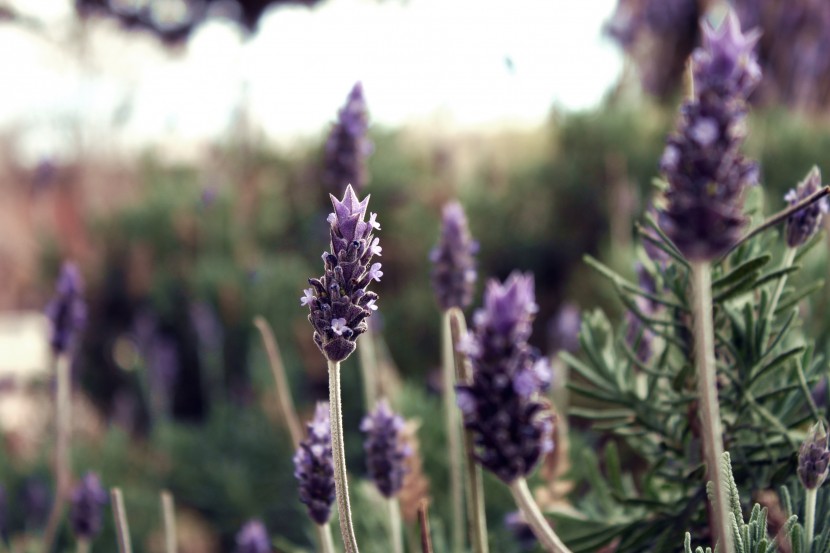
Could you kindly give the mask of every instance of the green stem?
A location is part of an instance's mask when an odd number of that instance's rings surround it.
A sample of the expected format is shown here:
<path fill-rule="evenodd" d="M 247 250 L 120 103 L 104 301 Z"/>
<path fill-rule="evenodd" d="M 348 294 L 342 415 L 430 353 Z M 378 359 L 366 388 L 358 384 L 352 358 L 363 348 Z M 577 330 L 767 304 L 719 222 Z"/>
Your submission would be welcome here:
<path fill-rule="evenodd" d="M 359 342 L 357 346 L 357 350 L 364 391 L 365 408 L 367 413 L 373 410 L 378 397 L 378 390 L 377 377 L 378 373 L 377 356 L 375 344 L 371 328 L 359 337 Z"/>
<path fill-rule="evenodd" d="M 442 374 L 443 378 L 445 427 L 447 433 L 451 496 L 452 506 L 452 552 L 461 553 L 464 548 L 464 499 L 462 483 L 463 467 L 462 463 L 460 429 L 457 408 L 455 404 L 455 359 L 450 316 L 450 311 L 444 311 L 442 318 Z"/>
<path fill-rule="evenodd" d="M 42 544 L 42 553 L 49 553 L 52 549 L 59 525 L 62 520 L 71 479 L 71 456 L 70 452 L 71 428 L 71 357 L 66 353 L 59 353 L 55 359 L 56 401 L 55 416 L 55 425 L 56 439 L 54 467 L 56 483 L 56 489 Z"/>
<path fill-rule="evenodd" d="M 463 444 L 464 448 L 463 463 L 467 501 L 468 525 L 468 532 L 474 553 L 489 553 L 482 475 L 481 468 L 474 459 L 475 442 L 472 432 L 465 430 Z M 452 347 L 454 354 L 456 381 L 463 384 L 468 384 L 473 380 L 466 355 L 457 348 L 462 338 L 466 333 L 466 324 L 463 312 L 457 308 L 452 308 L 446 312 L 450 322 Z"/>
<path fill-rule="evenodd" d="M 702 426 L 701 430 L 708 476 L 714 484 L 714 515 L 710 525 L 722 553 L 734 553 L 734 545 L 731 539 L 731 528 L 728 522 L 728 510 L 729 506 L 726 487 L 720 469 L 720 460 L 723 454 L 723 439 L 718 399 L 711 291 L 711 268 L 708 261 L 692 262 L 692 280 L 695 356 L 699 401 L 699 410 Z"/>
<path fill-rule="evenodd" d="M 571 553 L 570 551 L 556 534 L 546 520 L 534 500 L 524 477 L 520 477 L 509 485 L 515 501 L 543 548 L 550 553 Z"/>
<path fill-rule="evenodd" d="M 809 553 L 810 552 L 814 536 L 815 516 L 817 493 L 817 488 L 812 489 L 807 489 L 805 496 L 805 518 L 806 546 L 805 551 Z"/>
<path fill-rule="evenodd" d="M 320 547 L 320 553 L 335 553 L 335 549 L 332 535 L 329 523 L 327 523 L 323 525 L 315 524 L 316 531 L 318 536 L 318 540 Z"/>
<path fill-rule="evenodd" d="M 163 517 L 165 541 L 165 553 L 176 553 L 177 549 L 177 536 L 174 499 L 171 493 L 165 490 L 161 492 L 161 501 Z"/>
<path fill-rule="evenodd" d="M 768 310 L 770 321 L 774 318 L 775 312 L 787 280 L 787 275 L 785 274 L 780 277 L 777 285 Z M 784 256 L 782 267 L 782 269 L 786 269 L 792 266 L 797 253 L 797 249 L 788 247 Z"/>
<path fill-rule="evenodd" d="M 332 449 L 334 464 L 336 494 L 341 532 L 346 553 L 358 553 L 358 548 L 354 531 L 348 494 L 348 489 L 345 454 L 341 398 L 340 371 L 340 363 L 328 360 L 330 413 Z"/>
<path fill-rule="evenodd" d="M 76 542 L 76 553 L 89 553 L 91 549 L 89 540 L 84 538 L 79 538 Z"/>
<path fill-rule="evenodd" d="M 402 529 L 400 508 L 397 498 L 394 497 L 387 499 L 390 526 L 390 536 L 392 544 L 392 549 L 393 553 L 404 553 L 403 534 Z"/>
<path fill-rule="evenodd" d="M 112 488 L 111 493 L 112 507 L 116 531 L 118 549 L 119 553 L 132 553 L 132 549 L 130 540 L 129 527 L 125 508 L 124 504 L 122 491 L 118 488 Z"/>

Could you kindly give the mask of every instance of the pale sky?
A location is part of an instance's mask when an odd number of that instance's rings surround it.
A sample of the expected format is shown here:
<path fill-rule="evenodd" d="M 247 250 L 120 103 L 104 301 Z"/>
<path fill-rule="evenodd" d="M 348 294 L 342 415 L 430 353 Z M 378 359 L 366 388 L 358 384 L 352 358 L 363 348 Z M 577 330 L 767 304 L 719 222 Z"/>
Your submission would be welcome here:
<path fill-rule="evenodd" d="M 573 110 L 594 106 L 618 77 L 622 66 L 621 54 L 600 32 L 616 0 L 406 0 L 326 0 L 313 9 L 291 7 L 272 10 L 261 20 L 258 34 L 245 40 L 232 25 L 215 21 L 198 30 L 182 50 L 168 52 L 148 36 L 120 34 L 111 24 L 95 24 L 88 34 L 86 69 L 79 71 L 79 55 L 71 40 L 71 0 L 15 0 L 12 4 L 43 19 L 49 29 L 48 41 L 7 25 L 0 26 L 0 73 L 4 84 L 0 97 L 0 130 L 14 126 L 25 130 L 26 156 L 53 155 L 68 139 L 66 127 L 81 114 L 80 122 L 96 136 L 116 136 L 123 147 L 165 142 L 200 143 L 223 134 L 241 98 L 247 97 L 249 113 L 270 139 L 284 143 L 320 133 L 334 117 L 354 82 L 362 80 L 373 123 L 386 126 L 414 123 L 438 124 L 447 128 L 540 125 L 554 104 Z M 120 106 L 125 123 L 114 132 L 110 122 Z"/>

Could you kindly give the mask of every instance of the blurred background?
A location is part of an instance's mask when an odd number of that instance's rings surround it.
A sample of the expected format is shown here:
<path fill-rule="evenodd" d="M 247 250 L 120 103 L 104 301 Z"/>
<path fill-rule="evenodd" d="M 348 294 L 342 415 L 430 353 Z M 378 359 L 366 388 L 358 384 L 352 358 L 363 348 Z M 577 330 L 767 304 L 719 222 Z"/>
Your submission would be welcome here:
<path fill-rule="evenodd" d="M 371 208 L 380 215 L 384 270 L 376 323 L 379 357 L 395 407 L 416 423 L 419 458 L 402 504 L 407 524 L 413 525 L 417 498 L 431 497 L 437 551 L 448 536 L 448 482 L 440 408 L 440 312 L 430 287 L 428 253 L 438 239 L 441 206 L 457 197 L 465 207 L 476 240 L 480 278 L 503 278 L 515 268 L 534 272 L 540 308 L 533 341 L 551 354 L 574 338 L 559 316 L 563 309 L 603 307 L 617 319 L 624 313 L 608 284 L 583 264 L 582 255 L 593 254 L 624 274 L 633 275 L 634 222 L 646 208 L 664 142 L 680 103 L 685 59 L 699 40 L 698 20 L 709 7 L 716 21 L 720 4 L 700 0 L 517 0 L 508 4 L 478 0 L 0 0 L 0 270 L 0 481 L 13 508 L 0 529 L 12 538 L 42 526 L 51 496 L 51 379 L 47 321 L 43 315 L 62 261 L 74 260 L 83 272 L 89 318 L 73 361 L 75 468 L 98 471 L 105 485 L 123 486 L 137 551 L 162 551 L 157 491 L 169 488 L 177 500 L 182 553 L 230 551 L 237 529 L 253 516 L 263 519 L 280 551 L 312 551 L 313 535 L 294 488 L 291 443 L 278 414 L 267 359 L 252 320 L 260 314 L 275 328 L 302 419 L 327 395 L 326 367 L 298 300 L 307 278 L 321 273 L 319 255 L 327 246 L 328 193 L 342 194 L 325 179 L 325 142 L 353 84 L 361 81 L 368 107 L 371 154 L 366 159 Z M 749 154 L 760 161 L 767 212 L 783 207 L 783 195 L 815 164 L 826 171 L 830 153 L 830 5 L 822 0 L 734 0 L 743 27 L 763 30 L 758 52 L 764 74 L 750 123 Z M 349 470 L 366 475 L 357 427 L 362 414 L 361 383 L 355 358 L 343 367 Z M 522 545 L 501 521 L 512 506 L 505 487 L 489 482 L 488 509 L 494 551 L 519 551 Z M 830 297 L 824 290 L 815 294 L 808 323 L 823 352 L 830 323 L 821 315 Z M 370 536 L 384 529 L 381 516 L 358 517 L 359 533 Z M 824 249 L 808 261 L 809 279 L 827 272 Z M 357 510 L 372 506 L 372 495 L 357 491 Z M 114 543 L 109 521 L 100 548 Z"/>

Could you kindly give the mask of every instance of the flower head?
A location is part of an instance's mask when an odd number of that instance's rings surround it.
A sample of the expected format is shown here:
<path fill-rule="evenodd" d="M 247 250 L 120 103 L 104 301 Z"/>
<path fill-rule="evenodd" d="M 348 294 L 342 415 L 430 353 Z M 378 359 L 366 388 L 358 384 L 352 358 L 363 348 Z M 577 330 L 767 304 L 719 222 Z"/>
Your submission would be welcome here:
<path fill-rule="evenodd" d="M 295 470 L 294 474 L 299 483 L 300 501 L 306 505 L 309 515 L 315 523 L 322 525 L 328 522 L 335 497 L 334 467 L 332 454 L 329 411 L 328 402 L 319 402 L 316 407 L 314 417 L 307 425 L 308 435 L 306 439 L 302 441 L 294 457 Z"/>
<path fill-rule="evenodd" d="M 799 449 L 797 473 L 804 487 L 809 490 L 819 488 L 827 477 L 830 460 L 830 452 L 828 448 L 828 437 L 826 429 L 821 422 L 817 422 L 810 430 L 807 437 Z"/>
<path fill-rule="evenodd" d="M 433 264 L 432 275 L 432 285 L 440 306 L 444 310 L 454 307 L 465 308 L 471 304 L 476 277 L 475 260 L 474 256 L 478 249 L 478 245 L 470 236 L 466 217 L 460 203 L 452 202 L 444 206 L 443 211 L 441 238 L 429 256 Z"/>
<path fill-rule="evenodd" d="M 236 546 L 235 553 L 271 553 L 270 541 L 264 524 L 258 520 L 250 520 L 241 528 L 236 537 Z"/>
<path fill-rule="evenodd" d="M 399 415 L 393 412 L 385 400 L 380 400 L 372 413 L 363 418 L 360 428 L 365 435 L 364 448 L 367 458 L 367 465 L 370 476 L 383 496 L 387 498 L 393 498 L 401 489 L 406 472 L 405 461 L 411 454 L 411 449 L 403 443 L 401 432 L 404 426 L 404 419 Z"/>
<path fill-rule="evenodd" d="M 736 17 L 731 13 L 718 30 L 705 28 L 706 38 L 703 48 L 696 51 L 693 57 L 694 97 L 684 103 L 676 132 L 668 140 L 661 162 L 661 169 L 670 185 L 666 195 L 668 206 L 661 220 L 661 226 L 680 251 L 690 260 L 710 260 L 726 252 L 740 237 L 745 220 L 742 210 L 744 188 L 756 183 L 758 178 L 757 164 L 745 158 L 740 152 L 745 136 L 746 98 L 761 77 L 752 50 L 757 38 L 752 34 L 742 35 Z"/>
<path fill-rule="evenodd" d="M 552 450 L 553 415 L 541 398 L 541 392 L 549 387 L 551 375 L 545 360 L 526 342 L 531 334 L 533 318 L 538 309 L 535 302 L 532 276 L 513 272 L 504 284 L 490 280 L 485 291 L 484 308 L 477 311 L 474 317 L 474 327 L 465 344 L 465 352 L 469 355 L 473 369 L 473 381 L 468 385 L 457 385 L 457 399 L 467 429 L 473 432 L 476 446 L 475 457 L 486 468 L 508 483 L 530 474 L 543 455 Z"/>
<path fill-rule="evenodd" d="M 346 103 L 339 112 L 337 121 L 332 128 L 325 146 L 324 158 L 325 168 L 324 178 L 332 191 L 339 194 L 350 184 L 360 191 L 364 187 L 368 179 L 365 163 L 366 157 L 372 152 L 372 145 L 367 137 L 368 123 L 368 114 L 361 83 L 357 82 L 349 94 Z"/>
<path fill-rule="evenodd" d="M 62 267 L 56 286 L 56 294 L 46 308 L 46 314 L 51 324 L 51 334 L 50 343 L 53 351 L 57 354 L 68 352 L 72 345 L 77 334 L 85 324 L 87 311 L 82 295 L 83 289 L 83 282 L 80 272 L 75 264 L 66 261 Z"/>
<path fill-rule="evenodd" d="M 305 290 L 300 303 L 309 308 L 309 320 L 314 328 L 314 340 L 327 359 L 338 362 L 344 360 L 355 350 L 357 337 L 367 330 L 366 318 L 376 309 L 377 294 L 366 290 L 372 280 L 379 280 L 383 274 L 380 263 L 371 263 L 373 256 L 378 249 L 377 240 L 372 234 L 374 226 L 365 220 L 369 197 L 359 201 L 351 186 L 347 186 L 345 193 L 341 201 L 331 195 L 334 211 L 328 218 L 330 226 L 330 252 L 323 252 L 324 276 L 309 279 L 310 288 Z"/>
<path fill-rule="evenodd" d="M 74 489 L 71 496 L 70 520 L 73 531 L 77 538 L 92 539 L 100 533 L 102 526 L 103 507 L 108 501 L 108 495 L 96 473 L 87 472 Z"/>
<path fill-rule="evenodd" d="M 819 229 L 823 215 L 828 212 L 828 201 L 825 197 L 801 209 L 788 217 L 786 227 L 786 238 L 788 246 L 794 248 L 804 244 Z M 822 184 L 820 170 L 814 166 L 805 178 L 796 189 L 792 189 L 785 195 L 785 199 L 792 207 L 820 190 Z"/>

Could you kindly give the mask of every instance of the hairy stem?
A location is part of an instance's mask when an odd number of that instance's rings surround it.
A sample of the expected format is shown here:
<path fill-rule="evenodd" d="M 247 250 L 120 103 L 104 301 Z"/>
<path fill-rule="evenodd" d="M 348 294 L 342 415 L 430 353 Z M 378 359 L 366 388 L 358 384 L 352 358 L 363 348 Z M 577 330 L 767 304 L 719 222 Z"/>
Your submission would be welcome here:
<path fill-rule="evenodd" d="M 365 406 L 366 412 L 372 412 L 378 397 L 378 386 L 377 379 L 378 373 L 377 356 L 374 338 L 371 328 L 359 337 L 359 342 L 357 346 L 357 350 L 363 385 Z"/>
<path fill-rule="evenodd" d="M 475 462 L 474 455 L 475 442 L 472 432 L 465 430 L 463 444 L 464 448 L 463 463 L 467 501 L 468 525 L 468 532 L 472 546 L 473 553 L 489 553 L 483 486 L 481 467 Z M 471 382 L 472 377 L 466 355 L 457 348 L 466 331 L 466 324 L 463 312 L 457 308 L 452 308 L 446 312 L 450 323 L 452 348 L 454 355 L 455 370 L 457 382 L 466 384 Z"/>
<path fill-rule="evenodd" d="M 401 514 L 398 499 L 393 497 L 388 499 L 387 498 L 390 528 L 390 536 L 392 544 L 392 549 L 393 553 L 404 553 L 403 534 L 401 520 Z"/>
<path fill-rule="evenodd" d="M 817 493 L 817 488 L 812 489 L 807 489 L 805 495 L 805 520 L 806 544 L 805 551 L 810 552 L 814 537 L 815 517 Z"/>
<path fill-rule="evenodd" d="M 432 544 L 429 526 L 428 507 L 428 502 L 426 499 L 422 499 L 418 508 L 418 517 L 420 526 L 421 544 L 422 553 L 433 553 L 433 549 Z"/>
<path fill-rule="evenodd" d="M 122 491 L 118 488 L 112 488 L 111 493 L 112 507 L 116 531 L 118 549 L 119 553 L 132 553 L 129 531 L 129 527 L 125 508 L 124 504 Z"/>
<path fill-rule="evenodd" d="M 315 525 L 317 535 L 321 553 L 335 553 L 335 549 L 330 526 L 328 523 L 323 525 Z"/>
<path fill-rule="evenodd" d="M 302 436 L 302 429 L 292 399 L 285 370 L 276 339 L 268 322 L 261 315 L 254 318 L 254 323 L 260 332 L 268 355 L 269 363 L 275 382 L 278 405 L 281 410 L 295 449 L 299 447 Z"/>
<path fill-rule="evenodd" d="M 177 549 L 177 535 L 174 500 L 172 494 L 166 490 L 161 492 L 161 502 L 164 526 L 165 544 L 165 553 L 176 553 Z"/>
<path fill-rule="evenodd" d="M 464 548 L 464 503 L 462 479 L 463 470 L 461 450 L 458 411 L 455 402 L 455 363 L 454 346 L 451 327 L 451 316 L 449 311 L 444 311 L 442 318 L 442 365 L 444 413 L 447 436 L 450 474 L 450 481 L 452 508 L 452 552 L 461 553 Z"/>
<path fill-rule="evenodd" d="M 716 366 L 714 344 L 713 315 L 711 293 L 711 268 L 708 261 L 699 261 L 692 264 L 692 279 L 695 359 L 697 370 L 697 380 L 699 400 L 699 410 L 702 426 L 701 431 L 708 476 L 714 485 L 714 519 L 710 523 L 713 537 L 717 537 L 717 541 L 723 553 L 734 553 L 728 516 L 729 506 L 726 487 L 719 467 L 723 451 L 723 439 L 716 378 Z"/>
<path fill-rule="evenodd" d="M 520 477 L 510 484 L 510 488 L 517 505 L 520 509 L 525 519 L 532 529 L 543 548 L 550 553 L 571 553 L 570 551 L 556 534 L 546 520 L 535 502 L 524 478 Z"/>
<path fill-rule="evenodd" d="M 358 549 L 353 526 L 348 493 L 341 400 L 340 369 L 340 362 L 328 361 L 331 435 L 335 477 L 336 494 L 341 532 L 346 553 L 357 553 Z"/>
<path fill-rule="evenodd" d="M 52 549 L 55 538 L 63 516 L 71 482 L 71 403 L 71 357 L 66 353 L 60 353 L 55 356 L 55 376 L 56 396 L 55 419 L 55 448 L 54 471 L 56 483 L 56 489 L 42 544 L 42 553 L 49 553 Z"/>

